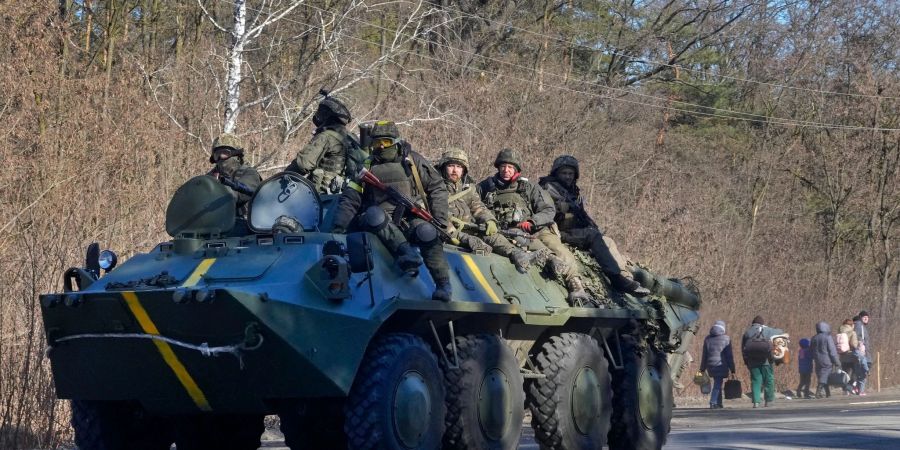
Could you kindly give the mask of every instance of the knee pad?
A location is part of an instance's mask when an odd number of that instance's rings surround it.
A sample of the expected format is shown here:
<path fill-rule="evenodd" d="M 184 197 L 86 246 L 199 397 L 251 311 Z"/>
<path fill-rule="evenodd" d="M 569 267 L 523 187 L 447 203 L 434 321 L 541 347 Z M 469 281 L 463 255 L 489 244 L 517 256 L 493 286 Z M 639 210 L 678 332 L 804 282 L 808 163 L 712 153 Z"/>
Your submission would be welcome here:
<path fill-rule="evenodd" d="M 417 225 L 413 231 L 416 243 L 420 245 L 432 245 L 438 243 L 438 231 L 431 223 L 423 222 Z"/>
<path fill-rule="evenodd" d="M 383 209 L 377 206 L 370 206 L 365 211 L 362 217 L 362 224 L 367 230 L 374 231 L 379 231 L 387 226 L 388 220 L 387 215 Z"/>

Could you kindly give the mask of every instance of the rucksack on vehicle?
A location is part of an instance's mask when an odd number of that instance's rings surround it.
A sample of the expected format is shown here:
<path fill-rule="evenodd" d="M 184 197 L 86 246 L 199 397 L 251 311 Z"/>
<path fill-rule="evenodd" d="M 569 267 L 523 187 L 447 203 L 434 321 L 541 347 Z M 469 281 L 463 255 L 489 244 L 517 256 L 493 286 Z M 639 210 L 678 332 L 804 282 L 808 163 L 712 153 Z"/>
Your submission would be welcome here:
<path fill-rule="evenodd" d="M 838 353 L 844 353 L 850 350 L 849 338 L 847 334 L 848 333 L 840 332 L 835 335 L 835 342 L 837 349 Z"/>
<path fill-rule="evenodd" d="M 759 331 L 745 343 L 742 351 L 747 360 L 751 362 L 760 363 L 767 361 L 771 357 L 772 345 L 770 340 L 764 335 L 763 328 L 760 327 Z"/>

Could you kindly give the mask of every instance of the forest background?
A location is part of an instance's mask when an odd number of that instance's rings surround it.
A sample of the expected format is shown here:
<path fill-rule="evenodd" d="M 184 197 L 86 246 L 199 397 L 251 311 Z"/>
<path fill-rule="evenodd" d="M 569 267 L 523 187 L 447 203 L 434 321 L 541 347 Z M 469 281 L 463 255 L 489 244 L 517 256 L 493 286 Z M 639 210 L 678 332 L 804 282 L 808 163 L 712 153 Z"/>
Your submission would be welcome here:
<path fill-rule="evenodd" d="M 591 213 L 628 256 L 666 275 L 695 277 L 704 295 L 703 320 L 693 355 L 714 320 L 724 319 L 734 340 L 757 314 L 792 334 L 793 343 L 812 334 L 817 320 L 838 324 L 864 308 L 871 313 L 871 348 L 881 352 L 882 385 L 900 384 L 900 334 L 894 326 L 900 300 L 900 50 L 900 3 L 875 0 L 644 0 L 394 1 L 184 0 L 47 0 L 0 3 L 0 208 L 5 211 L 0 226 L 0 448 L 53 448 L 70 440 L 67 405 L 55 398 L 39 315 L 38 293 L 60 290 L 63 270 L 82 263 L 86 244 L 97 240 L 126 258 L 167 239 L 162 220 L 169 196 L 185 179 L 208 170 L 209 143 L 223 130 L 233 130 L 246 141 L 248 161 L 268 177 L 290 161 L 310 136 L 318 89 L 327 87 L 349 104 L 356 120 L 393 119 L 416 149 L 434 159 L 445 146 L 467 149 L 475 177 L 489 176 L 496 151 L 507 146 L 523 154 L 525 175 L 535 179 L 547 172 L 554 157 L 567 152 L 581 159 L 581 185 Z M 795 386 L 796 368 L 776 369 L 780 390 Z"/>

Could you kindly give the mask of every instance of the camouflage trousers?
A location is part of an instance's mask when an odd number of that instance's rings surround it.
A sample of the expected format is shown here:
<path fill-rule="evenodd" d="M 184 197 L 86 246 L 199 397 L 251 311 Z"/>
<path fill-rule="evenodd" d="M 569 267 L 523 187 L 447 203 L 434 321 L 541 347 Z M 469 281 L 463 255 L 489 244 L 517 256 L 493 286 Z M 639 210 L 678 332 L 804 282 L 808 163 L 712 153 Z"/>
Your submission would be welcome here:
<path fill-rule="evenodd" d="M 541 229 L 532 235 L 535 239 L 530 239 L 526 249 L 530 251 L 538 251 L 547 248 L 564 263 L 564 267 L 554 269 L 558 275 L 567 280 L 580 274 L 575 257 L 572 253 L 563 243 L 557 233 L 555 225 Z"/>
<path fill-rule="evenodd" d="M 426 266 L 434 281 L 449 281 L 449 265 L 445 256 L 440 238 L 427 242 L 421 242 L 416 235 L 416 227 L 428 223 L 418 217 L 405 221 L 402 228 L 393 222 L 388 222 L 381 229 L 371 230 L 382 242 L 392 254 L 396 255 L 399 247 L 405 243 L 410 243 L 418 248 Z"/>
<path fill-rule="evenodd" d="M 626 260 L 618 251 L 616 243 L 610 238 L 604 236 L 600 230 L 596 228 L 575 228 L 561 232 L 562 238 L 562 242 L 581 249 L 589 249 L 592 255 L 600 265 L 604 273 L 612 275 L 621 275 L 629 279 L 633 279 L 633 276 L 628 268 L 628 264 Z"/>

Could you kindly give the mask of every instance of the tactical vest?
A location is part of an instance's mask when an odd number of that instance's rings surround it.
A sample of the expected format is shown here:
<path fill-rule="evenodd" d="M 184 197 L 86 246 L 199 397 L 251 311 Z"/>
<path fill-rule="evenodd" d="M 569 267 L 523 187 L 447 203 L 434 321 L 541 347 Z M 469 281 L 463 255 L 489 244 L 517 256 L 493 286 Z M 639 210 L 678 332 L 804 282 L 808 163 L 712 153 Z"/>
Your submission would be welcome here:
<path fill-rule="evenodd" d="M 492 181 L 492 189 L 485 193 L 484 200 L 485 205 L 493 212 L 499 223 L 503 226 L 510 226 L 527 219 L 533 215 L 532 206 L 527 197 L 526 183 L 518 180 L 505 188 L 502 188 Z"/>
<path fill-rule="evenodd" d="M 468 200 L 468 195 L 477 195 L 473 186 L 469 184 L 459 183 L 455 183 L 449 180 L 444 180 L 450 195 L 448 200 L 449 212 L 450 216 L 468 222 L 474 222 L 474 217 L 469 207 Z"/>
<path fill-rule="evenodd" d="M 369 166 L 369 170 L 373 174 L 386 185 L 394 188 L 401 193 L 408 196 L 416 202 L 420 202 L 420 198 L 417 194 L 408 164 L 404 162 L 402 158 L 398 157 L 395 161 L 373 164 L 370 158 L 366 162 L 366 166 Z M 370 204 L 378 205 L 390 215 L 394 212 L 396 206 L 390 199 L 388 194 L 378 189 L 367 186 L 364 191 L 366 194 Z"/>

